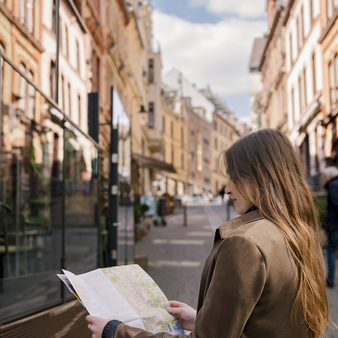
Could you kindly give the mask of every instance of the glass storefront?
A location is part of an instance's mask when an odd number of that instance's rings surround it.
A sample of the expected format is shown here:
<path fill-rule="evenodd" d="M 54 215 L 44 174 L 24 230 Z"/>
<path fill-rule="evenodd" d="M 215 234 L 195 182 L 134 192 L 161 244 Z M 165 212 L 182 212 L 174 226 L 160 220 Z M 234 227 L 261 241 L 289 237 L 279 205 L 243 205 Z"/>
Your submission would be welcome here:
<path fill-rule="evenodd" d="M 76 273 L 84 272 L 97 267 L 98 261 L 98 176 L 97 172 L 98 162 L 98 151 L 93 141 L 69 123 L 63 121 L 63 114 L 11 67 L 5 61 L 2 83 L 17 89 L 21 95 L 7 95 L 0 82 L 1 97 L 0 124 L 0 325 L 58 304 L 62 302 L 61 285 L 56 276 L 60 271 L 63 261 L 66 268 Z M 24 92 L 28 97 L 22 96 Z"/>

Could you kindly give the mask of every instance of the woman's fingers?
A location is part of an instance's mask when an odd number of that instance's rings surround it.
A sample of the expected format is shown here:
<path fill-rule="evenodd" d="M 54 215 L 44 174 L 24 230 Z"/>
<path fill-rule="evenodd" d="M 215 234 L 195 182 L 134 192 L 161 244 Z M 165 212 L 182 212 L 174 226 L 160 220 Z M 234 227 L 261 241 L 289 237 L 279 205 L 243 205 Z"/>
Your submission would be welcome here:
<path fill-rule="evenodd" d="M 171 307 L 181 307 L 185 305 L 184 303 L 177 301 L 169 301 L 170 308 Z"/>

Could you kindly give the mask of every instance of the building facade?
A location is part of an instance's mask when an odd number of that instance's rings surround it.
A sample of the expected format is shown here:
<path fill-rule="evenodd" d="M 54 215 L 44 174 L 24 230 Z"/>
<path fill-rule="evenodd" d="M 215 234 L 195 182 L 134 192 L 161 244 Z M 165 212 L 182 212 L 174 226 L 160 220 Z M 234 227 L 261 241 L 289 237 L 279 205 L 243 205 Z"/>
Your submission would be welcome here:
<path fill-rule="evenodd" d="M 265 44 L 260 62 L 258 68 L 261 72 L 262 76 L 262 83 L 261 100 L 262 112 L 261 127 L 266 127 L 277 128 L 286 131 L 287 129 L 287 114 L 285 90 L 285 29 L 283 22 L 284 8 L 281 2 L 275 1 L 268 1 L 268 7 L 267 5 L 268 15 L 269 33 L 265 39 Z"/>
<path fill-rule="evenodd" d="M 323 120 L 320 129 L 322 141 L 322 157 L 326 159 L 326 165 L 338 164 L 337 118 L 338 108 L 338 24 L 338 6 L 337 1 L 321 0 L 320 3 L 320 18 L 321 32 L 319 41 L 322 49 L 322 62 L 323 84 Z"/>
<path fill-rule="evenodd" d="M 162 133 L 164 147 L 163 152 L 163 159 L 166 163 L 170 163 L 175 169 L 175 173 L 165 173 L 162 182 L 162 189 L 171 196 L 180 196 L 186 193 L 187 188 L 188 168 L 188 155 L 187 146 L 188 142 L 187 133 L 187 117 L 182 100 L 175 90 L 163 90 L 162 93 L 163 121 L 163 135 Z"/>
<path fill-rule="evenodd" d="M 329 87 L 324 88 L 323 83 L 328 81 L 323 72 L 328 66 L 323 66 L 323 54 L 322 47 L 319 42 L 325 41 L 323 30 L 326 20 L 322 13 L 324 4 L 317 0 L 305 1 L 300 0 L 296 1 L 268 1 L 268 8 L 269 32 L 260 65 L 263 82 L 263 87 L 261 96 L 265 119 L 262 127 L 272 127 L 281 129 L 288 134 L 291 140 L 298 150 L 304 172 L 310 185 L 315 189 L 319 189 L 319 175 L 322 168 L 326 165 L 325 157 L 329 156 L 331 152 L 327 135 L 326 124 L 323 120 L 329 97 L 326 93 Z M 329 50 L 335 44 L 329 37 L 328 42 Z"/>

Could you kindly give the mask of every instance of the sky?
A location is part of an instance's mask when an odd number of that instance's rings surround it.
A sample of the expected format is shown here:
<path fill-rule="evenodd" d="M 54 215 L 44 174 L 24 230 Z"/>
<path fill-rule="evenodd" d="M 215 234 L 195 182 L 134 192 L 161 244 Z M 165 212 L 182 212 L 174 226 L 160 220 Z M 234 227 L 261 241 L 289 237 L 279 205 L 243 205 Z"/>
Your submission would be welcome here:
<path fill-rule="evenodd" d="M 153 8 L 153 31 L 155 44 L 159 43 L 161 49 L 164 74 L 173 68 L 180 70 L 187 79 L 199 88 L 210 86 L 212 91 L 220 98 L 224 100 L 231 111 L 241 120 L 247 120 L 250 112 L 249 103 L 249 60 L 254 38 L 262 36 L 267 31 L 266 6 L 266 0 L 152 0 L 151 4 Z"/>

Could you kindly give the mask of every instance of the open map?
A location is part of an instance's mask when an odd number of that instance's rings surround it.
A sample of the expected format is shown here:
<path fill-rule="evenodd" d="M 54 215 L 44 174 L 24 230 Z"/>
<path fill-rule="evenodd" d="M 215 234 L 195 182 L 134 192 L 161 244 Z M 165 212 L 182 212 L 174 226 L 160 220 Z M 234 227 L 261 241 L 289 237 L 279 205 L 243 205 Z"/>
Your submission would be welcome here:
<path fill-rule="evenodd" d="M 184 332 L 180 322 L 173 316 L 167 312 L 168 301 L 165 295 L 151 277 L 139 266 L 136 264 L 97 269 L 83 274 L 77 275 L 63 269 L 64 275 L 58 275 L 61 280 L 66 284 L 68 288 L 82 303 L 90 314 L 110 319 L 117 319 L 129 325 L 147 330 L 154 333 L 159 332 L 167 332 L 173 334 L 183 334 Z"/>

